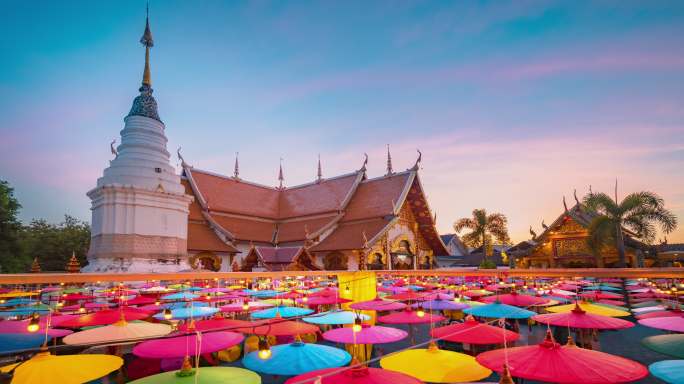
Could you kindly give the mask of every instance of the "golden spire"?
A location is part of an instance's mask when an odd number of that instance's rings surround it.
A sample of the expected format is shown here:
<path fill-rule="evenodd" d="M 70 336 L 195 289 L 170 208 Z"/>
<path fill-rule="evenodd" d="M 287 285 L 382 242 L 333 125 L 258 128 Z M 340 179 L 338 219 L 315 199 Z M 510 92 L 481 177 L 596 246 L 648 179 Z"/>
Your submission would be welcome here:
<path fill-rule="evenodd" d="M 144 45 L 146 49 L 145 56 L 145 64 L 143 78 L 142 82 L 143 86 L 151 87 L 151 77 L 149 59 L 150 48 L 154 45 L 152 34 L 149 25 L 149 3 L 146 9 L 146 25 L 143 36 L 141 37 L 140 42 Z"/>

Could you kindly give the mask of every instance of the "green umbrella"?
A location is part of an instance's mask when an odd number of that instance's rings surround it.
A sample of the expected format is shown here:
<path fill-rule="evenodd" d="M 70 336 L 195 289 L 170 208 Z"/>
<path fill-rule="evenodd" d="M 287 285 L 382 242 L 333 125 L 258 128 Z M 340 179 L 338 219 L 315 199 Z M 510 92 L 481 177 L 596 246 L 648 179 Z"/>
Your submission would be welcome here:
<path fill-rule="evenodd" d="M 193 375 L 181 376 L 177 375 L 177 371 L 170 371 L 146 377 L 131 382 L 128 384 L 195 384 L 195 379 L 197 379 L 197 384 L 228 383 L 233 384 L 261 384 L 261 377 L 256 373 L 246 369 L 231 367 L 202 367 Z"/>
<path fill-rule="evenodd" d="M 641 341 L 644 346 L 654 351 L 667 355 L 679 358 L 684 360 L 684 334 L 669 334 L 665 335 L 661 335 L 646 337 Z"/>

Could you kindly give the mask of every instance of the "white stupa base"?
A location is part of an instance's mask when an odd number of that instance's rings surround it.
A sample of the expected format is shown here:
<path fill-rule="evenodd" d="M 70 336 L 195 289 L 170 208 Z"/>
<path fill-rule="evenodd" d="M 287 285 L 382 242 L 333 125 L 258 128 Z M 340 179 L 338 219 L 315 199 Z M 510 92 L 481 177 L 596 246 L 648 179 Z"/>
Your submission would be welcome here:
<path fill-rule="evenodd" d="M 106 257 L 88 257 L 88 265 L 82 268 L 82 272 L 91 273 L 168 273 L 194 271 L 193 270 L 186 258 L 178 259 L 162 259 L 135 257 L 116 257 L 112 258 Z"/>

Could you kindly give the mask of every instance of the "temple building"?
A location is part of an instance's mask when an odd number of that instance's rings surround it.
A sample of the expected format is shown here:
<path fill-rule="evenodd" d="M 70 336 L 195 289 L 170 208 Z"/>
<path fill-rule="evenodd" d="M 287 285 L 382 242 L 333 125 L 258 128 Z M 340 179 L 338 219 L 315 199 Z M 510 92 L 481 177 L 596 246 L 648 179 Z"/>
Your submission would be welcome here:
<path fill-rule="evenodd" d="M 575 268 L 610 267 L 618 263 L 618 253 L 615 246 L 607 246 L 602 249 L 599 256 L 595 256 L 589 248 L 587 243 L 589 226 L 596 214 L 588 211 L 575 197 L 576 203 L 572 208 L 568 209 L 564 202 L 565 209 L 549 226 L 542 221 L 544 231 L 538 235 L 530 228 L 532 239 L 521 242 L 510 248 L 507 252 L 514 259 L 516 268 Z M 635 267 L 643 264 L 644 256 L 648 246 L 637 240 L 635 233 L 623 228 L 627 265 Z"/>
<path fill-rule="evenodd" d="M 154 46 L 148 20 L 141 41 L 145 48 L 145 64 L 140 95 L 135 98 L 121 134 L 121 144 L 115 148 L 112 141 L 111 148 L 114 158 L 98 180 L 96 187 L 87 193 L 92 202 L 92 232 L 86 272 L 168 272 L 200 269 L 213 271 L 402 269 L 432 268 L 436 265 L 435 256 L 449 254 L 435 229 L 435 218 L 429 208 L 419 177 L 420 153 L 413 167 L 401 172 L 394 172 L 388 146 L 386 175 L 370 178 L 366 173 L 367 156 L 361 168 L 350 173 L 328 178 L 323 178 L 319 159 L 317 179 L 307 184 L 286 188 L 281 165 L 278 187 L 263 186 L 240 178 L 237 158 L 233 176 L 225 176 L 192 167 L 185 162 L 178 150 L 183 170 L 179 176 L 171 163 L 167 148 L 166 127 L 159 116 L 151 85 L 150 48 Z"/>

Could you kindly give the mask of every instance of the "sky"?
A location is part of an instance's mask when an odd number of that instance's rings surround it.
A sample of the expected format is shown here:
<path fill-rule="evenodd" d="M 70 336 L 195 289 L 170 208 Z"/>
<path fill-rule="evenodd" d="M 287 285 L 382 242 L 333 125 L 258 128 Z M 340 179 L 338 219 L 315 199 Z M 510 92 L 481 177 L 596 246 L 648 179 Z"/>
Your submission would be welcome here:
<path fill-rule="evenodd" d="M 282 157 L 286 186 L 314 181 L 319 153 L 325 177 L 357 170 L 368 152 L 370 178 L 385 174 L 386 144 L 390 145 L 395 171 L 413 166 L 418 148 L 423 154 L 420 176 L 441 233 L 451 232 L 453 222 L 478 207 L 508 215 L 511 238 L 516 242 L 530 238 L 529 226 L 539 233 L 542 219 L 549 223 L 561 213 L 563 195 L 571 204 L 575 188 L 580 198 L 589 190 L 611 192 L 617 178 L 619 195 L 648 189 L 661 195 L 682 224 L 668 236 L 669 243 L 684 241 L 684 2 L 680 1 L 286 1 L 200 1 L 150 0 L 150 16 L 155 45 L 151 53 L 153 87 L 172 153 L 181 145 L 185 161 L 198 168 L 231 175 L 235 153 L 239 152 L 241 178 L 276 186 L 278 163 Z M 145 52 L 139 41 L 144 27 L 145 0 L 109 1 L 9 1 L 0 16 L 0 178 L 10 182 L 23 207 L 20 219 L 44 218 L 57 222 L 66 214 L 90 221 L 90 201 L 86 196 L 112 157 L 108 143 L 118 136 L 141 81 Z"/>

